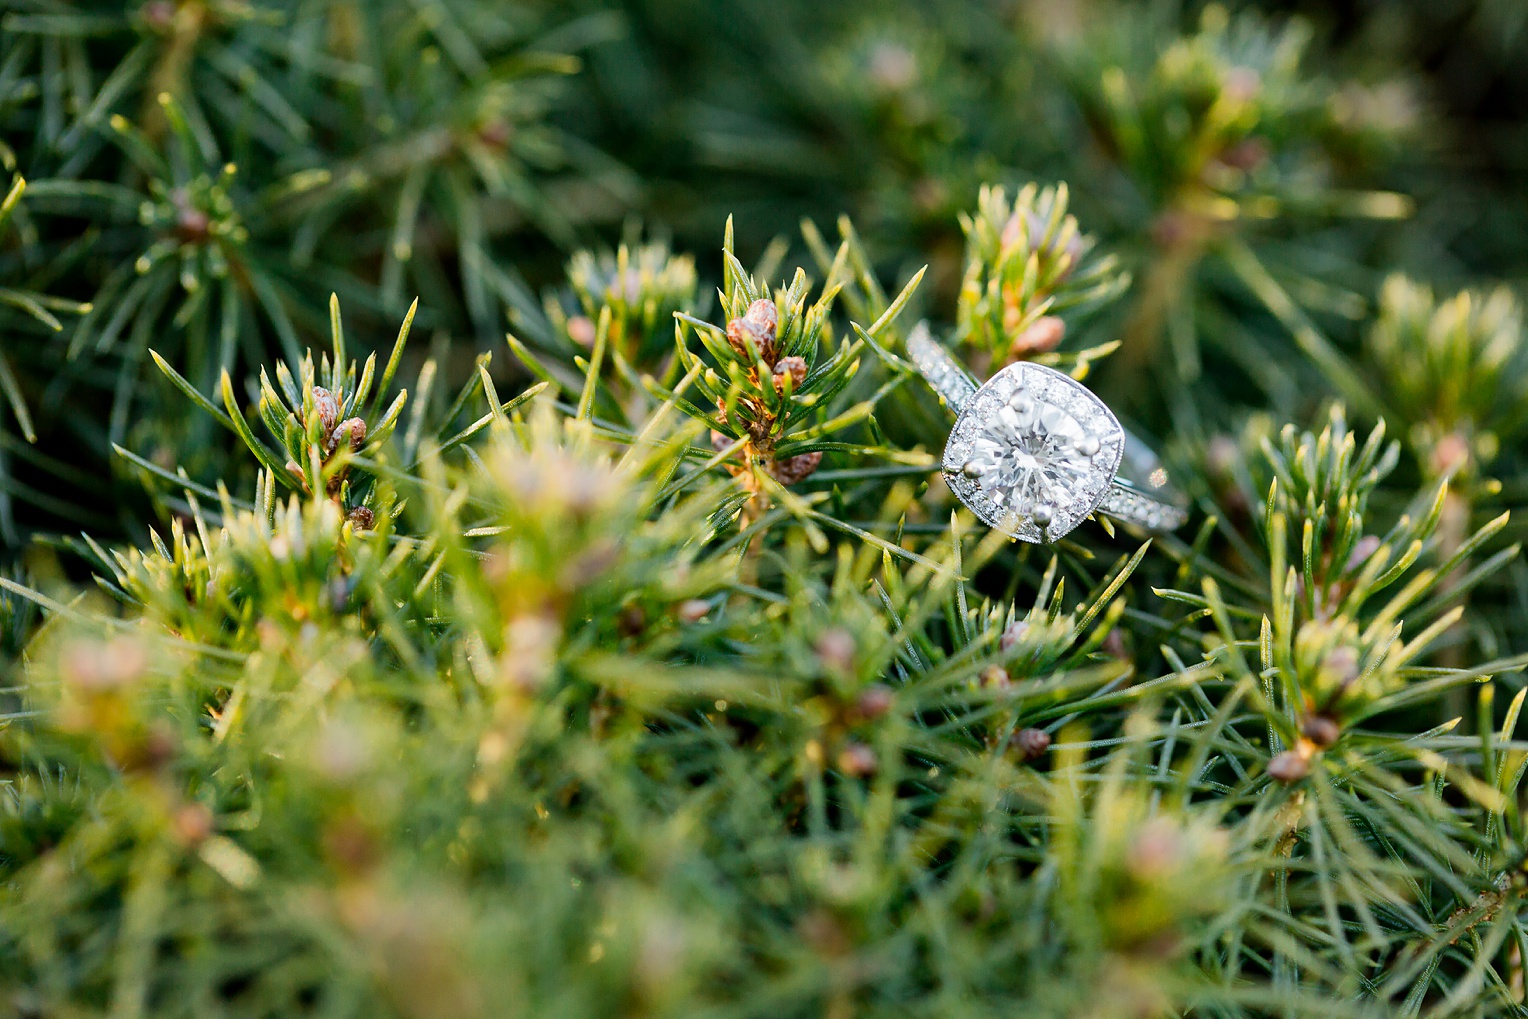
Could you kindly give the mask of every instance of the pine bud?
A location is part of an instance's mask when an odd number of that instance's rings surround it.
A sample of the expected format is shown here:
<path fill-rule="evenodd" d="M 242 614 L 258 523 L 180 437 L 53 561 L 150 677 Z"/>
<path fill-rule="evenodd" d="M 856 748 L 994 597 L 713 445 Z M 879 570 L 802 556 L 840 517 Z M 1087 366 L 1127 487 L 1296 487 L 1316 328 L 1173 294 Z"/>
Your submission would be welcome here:
<path fill-rule="evenodd" d="M 1330 691 L 1326 703 L 1331 704 L 1343 697 L 1349 691 L 1360 675 L 1360 666 L 1356 650 L 1349 646 L 1344 645 L 1333 649 L 1325 658 L 1321 664 L 1320 671 L 1323 688 Z"/>
<path fill-rule="evenodd" d="M 897 92 L 905 90 L 917 82 L 918 74 L 917 58 L 906 46 L 890 41 L 884 41 L 875 45 L 869 56 L 868 79 L 881 92 Z"/>
<path fill-rule="evenodd" d="M 1118 629 L 1113 629 L 1107 634 L 1099 649 L 1107 655 L 1120 661 L 1130 661 L 1131 657 L 1122 632 Z"/>
<path fill-rule="evenodd" d="M 768 469 L 770 474 L 783 485 L 789 486 L 807 478 L 818 469 L 822 456 L 820 450 L 770 462 Z"/>
<path fill-rule="evenodd" d="M 508 123 L 501 119 L 495 118 L 485 122 L 478 127 L 476 133 L 479 140 L 486 146 L 496 149 L 504 149 L 509 143 L 512 137 L 512 129 Z"/>
<path fill-rule="evenodd" d="M 1236 66 L 1227 71 L 1222 83 L 1223 94 L 1228 98 L 1239 103 L 1246 103 L 1256 99 L 1261 90 L 1262 82 L 1260 73 L 1251 67 Z"/>
<path fill-rule="evenodd" d="M 837 763 L 839 770 L 851 777 L 865 777 L 874 773 L 878 766 L 878 759 L 873 749 L 861 743 L 849 743 L 839 753 Z"/>
<path fill-rule="evenodd" d="M 1003 632 L 1000 639 L 1000 644 L 1002 651 L 1009 652 L 1022 643 L 1029 630 L 1029 623 L 1024 620 L 1016 620 L 1008 625 Z"/>
<path fill-rule="evenodd" d="M 1471 456 L 1470 444 L 1466 438 L 1457 432 L 1451 432 L 1440 438 L 1431 451 L 1430 464 L 1432 473 L 1437 477 L 1450 477 L 1464 469 L 1469 463 Z"/>
<path fill-rule="evenodd" d="M 1065 322 L 1055 316 L 1042 316 L 1033 322 L 1015 338 L 1010 348 L 1010 358 L 1015 360 L 1054 350 L 1064 338 L 1066 330 Z"/>
<path fill-rule="evenodd" d="M 82 641 L 71 644 L 64 649 L 60 662 L 60 677 L 69 687 L 89 693 L 97 693 L 120 689 L 136 681 L 148 667 L 148 656 L 141 645 L 127 637 L 118 637 L 104 643 Z"/>
<path fill-rule="evenodd" d="M 1003 690 L 1011 687 L 1012 682 L 1007 671 L 999 665 L 989 665 L 979 673 L 980 684 L 983 688 Z"/>
<path fill-rule="evenodd" d="M 1176 249 L 1186 246 L 1199 237 L 1203 230 L 1202 224 L 1189 212 L 1175 208 L 1171 208 L 1164 212 L 1153 222 L 1150 233 L 1154 242 L 1160 247 L 1166 249 Z"/>
<path fill-rule="evenodd" d="M 753 351 L 757 351 L 766 363 L 774 362 L 776 350 L 775 344 L 778 321 L 778 311 L 774 303 L 766 298 L 753 302 L 743 317 L 728 322 L 727 335 L 729 342 L 739 356 L 748 361 L 753 361 Z"/>
<path fill-rule="evenodd" d="M 212 834 L 214 819 L 211 811 L 204 805 L 198 802 L 192 802 L 182 806 L 175 811 L 171 821 L 171 829 L 174 839 L 183 846 L 194 847 L 205 841 Z"/>
<path fill-rule="evenodd" d="M 1050 734 L 1039 728 L 1026 727 L 1014 733 L 1010 740 L 1010 744 L 1024 762 L 1034 761 L 1044 755 L 1048 750 L 1052 742 Z"/>
<path fill-rule="evenodd" d="M 157 771 L 170 764 L 180 753 L 180 741 L 175 731 L 167 721 L 159 720 L 150 724 L 140 747 L 136 748 L 137 756 L 135 760 L 123 762 L 125 766 L 136 764 Z"/>
<path fill-rule="evenodd" d="M 367 433 L 367 427 L 364 421 L 358 417 L 352 417 L 342 422 L 336 427 L 331 440 L 331 446 L 337 446 L 348 433 L 350 446 L 353 450 L 357 450 L 364 444 Z"/>
<path fill-rule="evenodd" d="M 1249 137 L 1228 147 L 1219 155 L 1219 161 L 1225 166 L 1244 171 L 1252 171 L 1266 163 L 1270 155 L 1270 146 L 1264 139 L 1257 137 Z"/>
<path fill-rule="evenodd" d="M 1345 566 L 1345 573 L 1356 573 L 1372 557 L 1382 544 L 1381 538 L 1375 535 L 1366 535 L 1358 540 Z"/>
<path fill-rule="evenodd" d="M 1309 771 L 1309 757 L 1303 754 L 1293 750 L 1280 753 L 1268 763 L 1267 772 L 1270 777 L 1285 785 L 1291 784 L 1305 777 Z"/>
<path fill-rule="evenodd" d="M 178 239 L 187 244 L 196 245 L 204 243 L 211 235 L 211 220 L 207 213 L 193 206 L 183 205 L 177 209 L 175 232 Z"/>
<path fill-rule="evenodd" d="M 820 957 L 835 958 L 847 955 L 852 949 L 852 942 L 842 923 L 824 908 L 815 908 L 803 916 L 796 924 L 796 932 L 802 942 Z"/>
<path fill-rule="evenodd" d="M 350 874 L 364 873 L 372 868 L 378 854 L 378 848 L 375 837 L 370 827 L 358 817 L 347 812 L 335 818 L 326 825 L 322 833 L 322 843 L 327 856 L 332 864 L 343 873 Z"/>
<path fill-rule="evenodd" d="M 1130 875 L 1140 882 L 1157 881 L 1175 872 L 1184 861 L 1185 849 L 1182 830 L 1164 817 L 1154 817 L 1141 825 L 1128 847 L 1125 862 Z"/>
<path fill-rule="evenodd" d="M 1205 459 L 1207 468 L 1217 479 L 1228 479 L 1234 477 L 1234 472 L 1242 457 L 1240 448 L 1236 440 L 1227 435 L 1221 434 L 1213 437 L 1206 446 Z"/>
<path fill-rule="evenodd" d="M 807 362 L 799 356 L 790 356 L 782 359 L 775 364 L 773 382 L 776 392 L 783 392 L 786 375 L 790 376 L 792 392 L 798 392 L 807 374 Z"/>
<path fill-rule="evenodd" d="M 888 687 L 882 684 L 874 684 L 861 691 L 854 707 L 853 714 L 857 720 L 871 721 L 886 715 L 894 707 L 895 697 L 894 692 Z"/>
<path fill-rule="evenodd" d="M 590 318 L 581 315 L 568 319 L 566 327 L 569 338 L 575 343 L 583 347 L 590 348 L 594 345 L 597 334 L 596 324 Z"/>
<path fill-rule="evenodd" d="M 634 603 L 623 607 L 617 616 L 617 626 L 622 635 L 629 637 L 634 637 L 640 635 L 646 627 L 646 613 L 640 605 Z"/>
<path fill-rule="evenodd" d="M 152 0 L 140 8 L 139 13 L 146 26 L 153 31 L 162 33 L 167 32 L 173 27 L 176 15 L 176 4 L 171 0 Z"/>
<path fill-rule="evenodd" d="M 1055 237 L 1046 243 L 1046 232 L 1049 225 L 1048 219 L 1032 209 L 1019 208 L 1015 210 L 1005 225 L 1000 238 L 1000 242 L 1005 252 L 1023 242 L 1026 251 L 1039 253 L 1042 258 L 1062 258 L 1066 260 L 1059 278 L 1064 278 L 1069 275 L 1083 254 L 1083 238 L 1074 230 L 1061 251 L 1055 249 Z M 1064 227 L 1058 226 L 1058 235 Z"/>
<path fill-rule="evenodd" d="M 312 390 L 312 397 L 314 408 L 318 414 L 323 433 L 326 438 L 332 433 L 340 410 L 339 404 L 335 396 L 324 388 L 315 386 Z"/>
<path fill-rule="evenodd" d="M 775 337 L 778 324 L 778 310 L 774 302 L 768 299 L 759 299 L 752 303 L 745 314 L 744 318 L 772 339 Z"/>
<path fill-rule="evenodd" d="M 1325 749 L 1333 745 L 1341 734 L 1341 727 L 1337 721 L 1326 715 L 1317 714 L 1306 718 L 1301 729 L 1302 735 L 1309 740 L 1316 748 Z"/>
<path fill-rule="evenodd" d="M 824 631 L 817 639 L 815 649 L 818 657 L 822 664 L 831 670 L 842 673 L 853 673 L 856 665 L 856 643 L 853 636 L 847 630 L 836 627 Z"/>
<path fill-rule="evenodd" d="M 690 599 L 683 602 L 678 606 L 677 613 L 679 617 L 683 622 L 692 624 L 700 621 L 710 612 L 711 606 L 705 599 Z"/>

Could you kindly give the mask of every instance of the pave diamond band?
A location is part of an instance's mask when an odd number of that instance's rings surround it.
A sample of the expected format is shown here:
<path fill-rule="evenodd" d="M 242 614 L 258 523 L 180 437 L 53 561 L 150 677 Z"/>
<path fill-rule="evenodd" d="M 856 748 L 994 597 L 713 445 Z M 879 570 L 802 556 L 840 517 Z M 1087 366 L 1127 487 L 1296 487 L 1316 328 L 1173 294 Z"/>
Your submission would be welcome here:
<path fill-rule="evenodd" d="M 1174 503 L 1159 461 L 1144 444 L 1127 433 L 1100 399 L 1079 382 L 1050 368 L 1025 362 L 1009 365 L 980 386 L 932 337 L 921 322 L 908 339 L 907 350 L 918 370 L 957 416 L 943 456 L 943 471 L 954 494 L 986 523 L 1024 541 L 1054 542 L 1097 511 L 1125 522 L 1153 530 L 1172 530 L 1187 520 L 1184 510 Z"/>

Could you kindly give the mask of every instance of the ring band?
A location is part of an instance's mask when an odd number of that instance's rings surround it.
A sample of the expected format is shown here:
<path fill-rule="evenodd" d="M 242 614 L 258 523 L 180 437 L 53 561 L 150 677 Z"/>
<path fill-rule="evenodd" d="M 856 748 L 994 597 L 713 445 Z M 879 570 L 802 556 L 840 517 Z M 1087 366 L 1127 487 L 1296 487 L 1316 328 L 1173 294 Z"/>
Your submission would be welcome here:
<path fill-rule="evenodd" d="M 1038 543 L 1055 542 L 1096 511 L 1151 531 L 1171 531 L 1188 519 L 1169 488 L 1166 472 L 1151 448 L 1126 431 L 1097 396 L 1068 375 L 1027 361 L 1009 365 L 981 385 L 932 337 L 925 323 L 920 323 L 908 338 L 907 349 L 914 365 L 957 417 L 944 452 L 943 472 L 955 496 L 989 525 L 1022 540 Z"/>

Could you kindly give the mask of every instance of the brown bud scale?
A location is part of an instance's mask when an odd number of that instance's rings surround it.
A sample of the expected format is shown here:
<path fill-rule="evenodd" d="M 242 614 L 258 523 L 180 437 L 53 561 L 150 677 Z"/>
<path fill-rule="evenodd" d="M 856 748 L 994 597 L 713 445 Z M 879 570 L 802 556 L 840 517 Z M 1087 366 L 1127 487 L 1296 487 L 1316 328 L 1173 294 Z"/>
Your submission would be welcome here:
<path fill-rule="evenodd" d="M 790 378 L 792 392 L 798 392 L 807 374 L 807 363 L 803 358 L 796 356 L 790 356 L 782 359 L 775 364 L 773 380 L 774 387 L 777 392 L 783 392 L 786 376 Z"/>
<path fill-rule="evenodd" d="M 1304 722 L 1301 729 L 1302 735 L 1319 749 L 1325 749 L 1335 744 L 1341 733 L 1341 726 L 1337 721 L 1325 715 L 1318 715 L 1309 716 Z"/>
<path fill-rule="evenodd" d="M 1291 784 L 1305 777 L 1309 771 L 1309 757 L 1291 749 L 1276 755 L 1267 766 L 1267 774 L 1276 781 L 1286 785 Z"/>
<path fill-rule="evenodd" d="M 783 485 L 792 485 L 808 477 L 817 470 L 822 458 L 822 452 L 810 452 L 780 460 L 771 461 L 768 467 L 770 474 Z"/>
<path fill-rule="evenodd" d="M 327 437 L 332 431 L 338 418 L 340 409 L 338 401 L 334 395 L 324 388 L 315 386 L 312 390 L 312 399 L 313 405 L 318 414 L 323 433 Z"/>

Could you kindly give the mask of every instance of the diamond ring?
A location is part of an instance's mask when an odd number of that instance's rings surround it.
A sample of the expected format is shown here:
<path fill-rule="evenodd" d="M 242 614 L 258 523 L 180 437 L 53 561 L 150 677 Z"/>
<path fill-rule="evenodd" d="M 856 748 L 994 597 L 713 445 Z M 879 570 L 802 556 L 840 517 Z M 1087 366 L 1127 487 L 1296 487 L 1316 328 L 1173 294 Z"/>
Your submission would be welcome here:
<path fill-rule="evenodd" d="M 1168 487 L 1166 472 L 1149 448 L 1126 432 L 1106 405 L 1081 383 L 1051 368 L 1023 361 L 1009 365 L 980 385 L 932 336 L 922 322 L 911 333 L 906 346 L 914 365 L 957 417 L 944 451 L 942 468 L 948 484 L 959 500 L 990 526 L 1029 543 L 1055 542 L 1097 511 L 1148 530 L 1167 531 L 1181 526 L 1188 516 Z"/>

